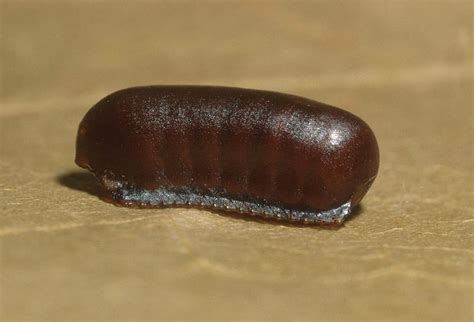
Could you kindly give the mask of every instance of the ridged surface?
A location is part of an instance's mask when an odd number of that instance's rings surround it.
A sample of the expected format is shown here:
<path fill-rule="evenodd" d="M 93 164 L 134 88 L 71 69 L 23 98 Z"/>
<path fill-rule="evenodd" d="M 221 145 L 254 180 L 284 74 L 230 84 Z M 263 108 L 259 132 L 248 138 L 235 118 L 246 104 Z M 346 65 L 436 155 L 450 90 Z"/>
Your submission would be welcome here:
<path fill-rule="evenodd" d="M 207 198 L 217 198 L 221 201 L 234 200 L 268 207 L 259 214 L 271 218 L 273 208 L 312 213 L 316 219 L 318 214 L 340 208 L 344 204 L 356 205 L 368 189 L 378 171 L 378 150 L 375 138 L 369 127 L 357 117 L 340 109 L 300 97 L 273 92 L 221 87 L 173 86 L 150 86 L 122 90 L 108 96 L 95 105 L 84 118 L 78 130 L 76 163 L 92 170 L 116 203 L 126 204 L 124 188 L 142 191 L 141 198 L 133 200 L 139 206 L 151 205 L 145 197 L 163 189 L 181 196 L 192 193 Z M 189 197 L 185 203 L 178 197 L 175 204 L 201 205 L 196 198 Z M 218 206 L 210 201 L 205 207 L 225 208 L 224 204 Z M 255 213 L 242 207 L 236 207 L 237 211 Z M 278 216 L 275 212 L 273 217 L 287 219 L 288 216 Z"/>

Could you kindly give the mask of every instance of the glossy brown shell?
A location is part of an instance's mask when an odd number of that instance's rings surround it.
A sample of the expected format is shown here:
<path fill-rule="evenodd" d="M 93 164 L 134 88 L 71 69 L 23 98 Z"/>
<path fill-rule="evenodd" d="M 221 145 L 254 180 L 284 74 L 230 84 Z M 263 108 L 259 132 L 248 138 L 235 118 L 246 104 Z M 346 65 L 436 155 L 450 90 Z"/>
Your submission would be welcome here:
<path fill-rule="evenodd" d="M 377 174 L 379 158 L 375 136 L 365 122 L 344 110 L 301 97 L 273 92 L 236 88 L 201 86 L 150 86 L 124 89 L 107 96 L 90 109 L 80 124 L 77 139 L 76 164 L 94 172 L 114 203 L 139 207 L 192 206 L 229 210 L 272 218 L 311 223 L 341 223 L 365 194 Z"/>

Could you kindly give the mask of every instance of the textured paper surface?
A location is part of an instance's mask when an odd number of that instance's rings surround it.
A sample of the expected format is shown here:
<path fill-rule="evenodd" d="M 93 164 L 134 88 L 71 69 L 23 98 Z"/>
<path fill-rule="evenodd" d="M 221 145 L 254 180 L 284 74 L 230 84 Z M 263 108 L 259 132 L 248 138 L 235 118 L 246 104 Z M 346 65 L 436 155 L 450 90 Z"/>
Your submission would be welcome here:
<path fill-rule="evenodd" d="M 473 320 L 473 209 L 472 1 L 133 1 L 1 1 L 2 38 L 1 155 L 1 203 L 0 226 L 1 256 L 1 319 L 188 319 Z M 117 208 L 98 199 L 95 179 L 74 165 L 75 131 L 83 115 L 96 101 L 116 89 L 143 84 L 215 84 L 275 90 L 300 95 L 346 108 L 366 120 L 378 137 L 381 155 L 380 173 L 357 214 L 340 230 L 295 227 L 189 209 L 144 210 Z"/>

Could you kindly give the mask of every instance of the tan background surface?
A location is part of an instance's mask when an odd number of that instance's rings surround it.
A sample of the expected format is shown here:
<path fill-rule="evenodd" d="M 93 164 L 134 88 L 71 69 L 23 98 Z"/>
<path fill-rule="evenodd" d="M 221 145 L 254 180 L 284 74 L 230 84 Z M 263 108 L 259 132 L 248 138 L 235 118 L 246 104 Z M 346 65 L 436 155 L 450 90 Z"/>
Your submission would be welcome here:
<path fill-rule="evenodd" d="M 2 40 L 1 153 L 1 211 L 0 215 L 2 319 L 234 319 L 464 320 L 473 319 L 473 182 L 472 37 L 473 2 L 469 1 L 426 1 L 139 1 L 1 1 Z M 341 106 L 366 119 L 378 137 L 381 153 L 381 171 L 359 214 L 338 231 L 288 226 L 194 210 L 141 210 L 118 208 L 97 199 L 95 180 L 73 164 L 75 132 L 83 115 L 95 102 L 115 89 L 144 84 L 181 84 L 185 83 L 228 85 L 269 89 L 296 94 Z"/>

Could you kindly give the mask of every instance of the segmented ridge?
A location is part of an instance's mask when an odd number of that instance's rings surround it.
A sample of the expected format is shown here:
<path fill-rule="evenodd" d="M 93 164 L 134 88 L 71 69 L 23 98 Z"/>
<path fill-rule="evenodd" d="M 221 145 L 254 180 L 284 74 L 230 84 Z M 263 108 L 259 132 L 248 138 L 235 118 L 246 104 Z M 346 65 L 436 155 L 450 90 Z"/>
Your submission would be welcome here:
<path fill-rule="evenodd" d="M 114 202 L 128 206 L 133 205 L 140 207 L 158 207 L 181 206 L 196 206 L 220 210 L 236 211 L 243 214 L 251 214 L 266 218 L 271 218 L 281 220 L 286 220 L 294 222 L 320 224 L 340 224 L 350 215 L 351 205 L 349 201 L 333 209 L 316 212 L 314 211 L 303 211 L 294 209 L 290 209 L 270 204 L 261 204 L 256 202 L 239 200 L 223 196 L 205 195 L 190 191 L 177 192 L 162 188 L 151 191 L 127 187 L 125 184 L 121 188 L 112 193 Z"/>

